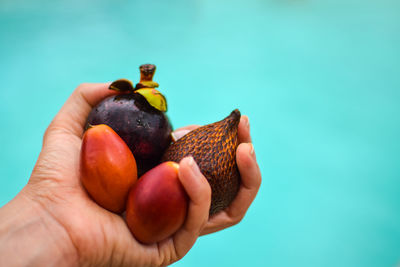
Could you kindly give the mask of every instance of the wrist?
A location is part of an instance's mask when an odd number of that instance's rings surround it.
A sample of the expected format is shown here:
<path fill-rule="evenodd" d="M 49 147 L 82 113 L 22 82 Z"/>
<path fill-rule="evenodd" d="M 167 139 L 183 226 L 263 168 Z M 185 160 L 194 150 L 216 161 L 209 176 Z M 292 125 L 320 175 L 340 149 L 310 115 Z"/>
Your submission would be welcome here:
<path fill-rule="evenodd" d="M 29 198 L 25 187 L 15 198 L 0 209 L 0 218 L 2 218 L 0 225 L 0 257 L 2 266 L 32 266 L 77 266 L 77 252 L 67 232 L 62 225 L 53 218 L 45 209 L 41 204 Z"/>

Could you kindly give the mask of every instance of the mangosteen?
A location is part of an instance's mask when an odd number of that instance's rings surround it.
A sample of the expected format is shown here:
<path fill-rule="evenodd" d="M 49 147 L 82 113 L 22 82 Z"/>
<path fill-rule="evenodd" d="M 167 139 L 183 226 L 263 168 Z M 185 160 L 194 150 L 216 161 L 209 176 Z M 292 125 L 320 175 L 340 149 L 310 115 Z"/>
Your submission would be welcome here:
<path fill-rule="evenodd" d="M 155 65 L 150 64 L 140 65 L 141 78 L 139 83 L 134 87 L 131 81 L 124 79 L 116 80 L 110 85 L 109 89 L 121 92 L 120 94 L 106 98 L 96 106 L 92 110 L 87 119 L 86 128 L 90 125 L 106 124 L 114 130 L 126 143 L 132 152 L 136 160 L 139 176 L 159 164 L 159 163 L 164 152 L 171 143 L 171 137 L 172 127 L 168 118 L 165 113 L 167 109 L 167 105 L 165 97 L 157 90 L 158 84 L 152 80 L 156 69 Z"/>

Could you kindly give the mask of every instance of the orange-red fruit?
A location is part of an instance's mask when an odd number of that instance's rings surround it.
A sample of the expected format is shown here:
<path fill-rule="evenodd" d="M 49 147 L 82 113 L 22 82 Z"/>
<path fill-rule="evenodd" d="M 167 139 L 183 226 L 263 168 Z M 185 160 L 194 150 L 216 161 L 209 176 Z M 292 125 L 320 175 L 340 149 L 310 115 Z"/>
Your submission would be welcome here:
<path fill-rule="evenodd" d="M 178 177 L 178 172 L 179 164 L 172 162 L 164 162 L 144 174 L 131 189 L 128 196 L 126 212 L 126 220 L 129 228 L 136 239 L 143 243 L 148 244 L 154 243 L 162 240 L 174 234 L 183 224 L 186 217 L 189 199 Z"/>
<path fill-rule="evenodd" d="M 129 148 L 114 130 L 107 125 L 101 124 L 89 128 L 84 134 L 82 143 L 80 161 L 80 171 L 82 184 L 94 201 L 102 207 L 108 210 L 119 214 L 125 210 L 125 205 L 128 194 L 131 187 L 137 180 L 137 170 L 135 158 Z"/>

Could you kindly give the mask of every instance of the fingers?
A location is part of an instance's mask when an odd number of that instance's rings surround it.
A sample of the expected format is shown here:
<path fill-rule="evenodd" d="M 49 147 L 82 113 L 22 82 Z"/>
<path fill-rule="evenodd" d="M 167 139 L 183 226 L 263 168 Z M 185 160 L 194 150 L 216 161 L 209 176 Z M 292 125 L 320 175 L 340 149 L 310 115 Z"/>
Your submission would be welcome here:
<path fill-rule="evenodd" d="M 186 191 L 190 199 L 190 203 L 188 208 L 188 212 L 186 220 L 182 228 L 174 235 L 173 239 L 177 256 L 178 259 L 183 257 L 193 245 L 208 220 L 208 217 L 211 199 L 211 189 L 205 177 L 201 173 L 197 165 L 192 157 L 187 157 L 180 162 L 179 175 L 180 180 Z"/>
<path fill-rule="evenodd" d="M 261 184 L 261 173 L 259 167 L 257 163 L 253 145 L 249 143 L 244 143 L 239 145 L 237 152 L 237 162 L 240 174 L 241 174 L 241 186 L 237 196 L 230 206 L 227 211 L 228 215 L 236 221 L 238 222 L 242 219 L 250 205 L 254 199 L 256 195 Z"/>
<path fill-rule="evenodd" d="M 249 124 L 249 120 L 248 116 L 244 115 L 242 115 L 239 123 L 238 130 L 238 135 L 239 143 L 251 143 L 250 128 Z"/>
<path fill-rule="evenodd" d="M 206 226 L 201 233 L 202 235 L 212 233 L 234 225 L 240 222 L 254 199 L 258 191 L 261 184 L 261 173 L 256 160 L 253 145 L 250 143 L 241 143 L 237 150 L 237 162 L 241 177 L 241 186 L 237 196 L 228 208 L 212 217 L 210 219 Z"/>
<path fill-rule="evenodd" d="M 198 125 L 190 125 L 178 129 L 171 133 L 174 142 L 176 141 L 185 135 L 189 132 L 201 126 Z"/>
<path fill-rule="evenodd" d="M 78 86 L 65 103 L 53 120 L 46 132 L 45 137 L 54 130 L 61 130 L 80 137 L 82 134 L 84 125 L 91 110 L 96 104 L 106 97 L 117 92 L 108 89 L 109 83 L 88 84 L 89 83 Z"/>

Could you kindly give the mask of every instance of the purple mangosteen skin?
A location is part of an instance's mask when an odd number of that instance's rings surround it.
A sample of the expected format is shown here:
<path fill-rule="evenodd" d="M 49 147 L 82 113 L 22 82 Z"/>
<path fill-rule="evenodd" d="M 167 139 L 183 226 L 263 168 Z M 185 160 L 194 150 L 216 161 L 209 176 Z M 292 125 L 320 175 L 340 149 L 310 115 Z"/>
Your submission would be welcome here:
<path fill-rule="evenodd" d="M 86 128 L 90 125 L 106 124 L 114 130 L 126 143 L 134 155 L 136 161 L 139 176 L 159 164 L 161 158 L 164 152 L 171 143 L 171 137 L 172 127 L 165 113 L 156 109 L 149 104 L 143 96 L 137 93 L 130 93 L 121 95 L 111 96 L 105 99 L 93 108 L 87 119 Z"/>

